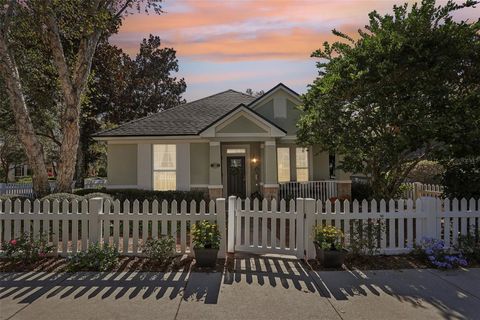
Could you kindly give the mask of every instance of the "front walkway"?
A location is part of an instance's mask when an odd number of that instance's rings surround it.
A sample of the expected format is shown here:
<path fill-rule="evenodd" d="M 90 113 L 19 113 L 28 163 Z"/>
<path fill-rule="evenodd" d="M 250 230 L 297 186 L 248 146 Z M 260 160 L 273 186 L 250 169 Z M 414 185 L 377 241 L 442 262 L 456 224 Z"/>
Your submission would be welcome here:
<path fill-rule="evenodd" d="M 298 260 L 270 257 L 238 257 L 230 271 L 206 273 L 184 271 L 171 273 L 87 273 L 65 274 L 30 273 L 0 273 L 0 319 L 209 319 L 480 319 L 480 269 L 475 269 L 446 272 L 427 270 L 349 272 L 341 271 L 309 272 Z"/>

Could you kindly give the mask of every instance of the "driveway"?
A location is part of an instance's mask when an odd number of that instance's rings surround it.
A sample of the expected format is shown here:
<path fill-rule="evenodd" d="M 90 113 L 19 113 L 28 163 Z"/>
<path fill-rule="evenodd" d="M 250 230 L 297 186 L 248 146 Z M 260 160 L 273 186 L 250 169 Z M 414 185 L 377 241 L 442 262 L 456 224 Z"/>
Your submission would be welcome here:
<path fill-rule="evenodd" d="M 310 271 L 298 260 L 274 257 L 242 257 L 235 259 L 234 267 L 231 271 L 206 273 L 182 271 L 171 273 L 86 273 L 64 274 L 38 273 L 0 273 L 0 319 L 221 319 L 472 319 L 480 319 L 480 269 L 474 269 L 443 272 L 432 270 L 414 270 L 357 272 L 335 271 L 316 272 Z"/>

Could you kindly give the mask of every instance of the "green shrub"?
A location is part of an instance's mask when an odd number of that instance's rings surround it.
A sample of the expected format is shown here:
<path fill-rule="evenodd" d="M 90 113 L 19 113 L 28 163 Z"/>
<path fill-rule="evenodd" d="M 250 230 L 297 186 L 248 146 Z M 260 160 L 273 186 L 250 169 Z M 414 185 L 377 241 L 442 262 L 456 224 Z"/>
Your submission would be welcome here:
<path fill-rule="evenodd" d="M 13 202 L 17 200 L 17 199 L 21 200 L 22 204 L 25 200 L 29 199 L 29 197 L 22 195 L 16 195 L 10 194 L 8 195 L 0 195 L 0 200 L 2 201 L 11 200 Z"/>
<path fill-rule="evenodd" d="M 81 196 L 87 195 L 93 193 L 103 193 L 112 196 L 116 200 L 120 200 L 121 202 L 128 200 L 132 202 L 135 200 L 141 201 L 147 200 L 150 202 L 154 200 L 161 201 L 165 200 L 169 202 L 175 200 L 179 202 L 183 200 L 190 202 L 194 200 L 198 203 L 202 200 L 208 201 L 208 195 L 202 191 L 158 191 L 135 189 L 110 189 L 102 188 L 100 189 L 85 189 L 77 190 L 74 194 Z"/>
<path fill-rule="evenodd" d="M 107 171 L 105 167 L 101 167 L 98 169 L 97 176 L 100 177 L 106 178 L 107 176 Z"/>
<path fill-rule="evenodd" d="M 111 270 L 117 266 L 118 262 L 119 254 L 117 250 L 114 246 L 94 244 L 90 245 L 86 251 L 79 252 L 73 255 L 68 257 L 68 270 L 72 272 L 81 271 L 107 271 Z"/>
<path fill-rule="evenodd" d="M 359 220 L 351 220 L 350 230 L 349 249 L 352 255 L 374 255 L 379 253 L 380 245 L 381 240 L 386 228 L 385 223 L 383 219 L 372 219 L 367 221 Z"/>
<path fill-rule="evenodd" d="M 147 240 L 143 246 L 142 251 L 147 257 L 154 260 L 158 260 L 159 262 L 163 263 L 170 260 L 175 256 L 176 252 L 176 246 L 175 239 L 170 236 L 161 236 L 160 238 L 156 239 L 151 238 Z"/>
<path fill-rule="evenodd" d="M 192 231 L 193 240 L 194 248 L 203 248 L 208 249 L 212 248 L 214 249 L 218 249 L 220 245 L 220 233 L 217 225 L 206 220 L 198 222 L 193 226 Z"/>
<path fill-rule="evenodd" d="M 41 198 L 41 201 L 47 200 L 54 201 L 52 200 L 57 200 L 60 202 L 62 202 L 64 200 L 72 201 L 73 200 L 82 201 L 83 199 L 83 197 L 75 194 L 65 193 L 53 193 Z"/>
<path fill-rule="evenodd" d="M 2 244 L 2 249 L 6 257 L 15 261 L 21 261 L 25 263 L 32 263 L 47 256 L 47 254 L 53 252 L 54 246 L 49 244 L 48 237 L 46 234 L 42 234 L 37 237 L 33 237 L 28 233 L 24 233 L 19 237 L 11 240 Z"/>
<path fill-rule="evenodd" d="M 464 256 L 466 257 L 468 261 L 475 260 L 480 263 L 480 234 L 471 232 L 466 235 L 458 235 L 458 242 L 455 248 L 457 250 Z"/>
<path fill-rule="evenodd" d="M 84 195 L 83 198 L 88 200 L 94 198 L 103 198 L 104 202 L 106 200 L 110 200 L 111 202 L 115 199 L 112 196 L 106 193 L 98 192 L 92 192 L 94 193 L 89 193 Z"/>
<path fill-rule="evenodd" d="M 351 190 L 352 194 L 352 200 L 354 200 L 361 201 L 366 200 L 368 201 L 373 199 L 373 190 L 371 186 L 368 182 L 364 181 L 366 182 L 352 182 Z"/>
<path fill-rule="evenodd" d="M 472 197 L 475 198 L 480 198 L 480 157 L 472 158 L 458 159 L 445 165 L 446 170 L 442 178 L 442 184 L 444 187 L 444 192 L 447 197 L 454 198 L 452 197 L 460 198 L 464 197 L 468 199 Z"/>
<path fill-rule="evenodd" d="M 408 181 L 415 182 L 420 182 L 426 184 L 441 184 L 441 178 L 445 171 L 445 169 L 442 165 L 435 161 L 423 160 L 418 163 L 410 172 L 407 177 Z"/>

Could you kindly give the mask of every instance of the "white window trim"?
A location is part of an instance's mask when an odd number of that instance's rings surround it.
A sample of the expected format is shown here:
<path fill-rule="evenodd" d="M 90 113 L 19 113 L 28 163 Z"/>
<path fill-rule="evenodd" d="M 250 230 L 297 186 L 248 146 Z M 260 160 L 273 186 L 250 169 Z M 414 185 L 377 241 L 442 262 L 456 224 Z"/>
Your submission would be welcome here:
<path fill-rule="evenodd" d="M 279 183 L 284 183 L 293 181 L 292 180 L 292 164 L 291 147 L 289 146 L 277 146 L 275 152 L 276 150 L 277 164 L 277 179 Z M 289 164 L 288 162 L 289 176 L 289 180 L 287 181 L 282 181 L 280 180 L 279 171 L 279 164 L 280 160 L 278 156 L 278 150 L 280 149 L 287 149 L 288 151 L 288 158 Z"/>
<path fill-rule="evenodd" d="M 295 179 L 298 183 L 298 169 L 307 169 L 307 180 L 305 181 L 300 181 L 302 182 L 306 182 L 310 180 L 310 166 L 311 168 L 310 161 L 310 153 L 311 153 L 308 148 L 298 147 L 300 146 L 296 146 L 294 147 L 295 159 Z M 307 162 L 307 166 L 305 167 L 299 167 L 297 163 L 297 149 L 304 149 L 307 154 L 306 157 Z"/>
<path fill-rule="evenodd" d="M 152 144 L 152 190 L 156 190 L 155 187 L 155 172 L 175 172 L 175 187 L 174 191 L 178 189 L 178 185 L 177 181 L 178 177 L 177 178 L 178 168 L 178 163 L 177 158 L 178 160 L 177 149 L 177 144 L 167 143 L 155 143 L 157 144 Z M 155 145 L 171 145 L 175 147 L 175 169 L 155 169 Z M 169 190 L 158 190 L 159 191 L 171 191 Z"/>

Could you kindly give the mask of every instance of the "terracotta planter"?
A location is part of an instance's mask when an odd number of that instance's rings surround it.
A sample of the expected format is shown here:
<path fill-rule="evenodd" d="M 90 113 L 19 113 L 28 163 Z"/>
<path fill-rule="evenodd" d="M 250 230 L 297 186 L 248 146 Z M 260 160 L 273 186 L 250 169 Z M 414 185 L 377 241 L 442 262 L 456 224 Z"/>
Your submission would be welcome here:
<path fill-rule="evenodd" d="M 199 248 L 195 248 L 193 249 L 195 256 L 196 262 L 196 266 L 201 267 L 214 267 L 216 266 L 216 262 L 219 249 L 209 249 Z"/>
<path fill-rule="evenodd" d="M 344 249 L 340 250 L 326 250 L 322 248 L 315 243 L 316 257 L 319 262 L 325 267 L 330 268 L 341 268 L 345 260 L 346 255 L 348 251 Z"/>

